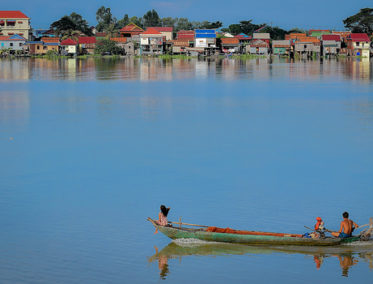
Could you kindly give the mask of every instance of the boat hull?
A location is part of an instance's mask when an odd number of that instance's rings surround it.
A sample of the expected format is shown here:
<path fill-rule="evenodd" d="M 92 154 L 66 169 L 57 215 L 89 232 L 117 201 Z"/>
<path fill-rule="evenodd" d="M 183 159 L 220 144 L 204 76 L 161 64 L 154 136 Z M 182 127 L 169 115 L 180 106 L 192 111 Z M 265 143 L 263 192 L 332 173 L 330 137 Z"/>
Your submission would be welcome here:
<path fill-rule="evenodd" d="M 343 243 L 358 241 L 359 237 L 353 237 L 345 239 L 337 238 L 316 239 L 296 237 L 286 237 L 259 235 L 246 235 L 212 232 L 208 232 L 202 229 L 198 230 L 168 226 L 159 226 L 151 219 L 152 224 L 161 232 L 168 237 L 172 239 L 196 239 L 206 241 L 215 242 L 234 243 L 250 245 L 288 245 L 311 246 L 332 246 L 339 245 Z"/>

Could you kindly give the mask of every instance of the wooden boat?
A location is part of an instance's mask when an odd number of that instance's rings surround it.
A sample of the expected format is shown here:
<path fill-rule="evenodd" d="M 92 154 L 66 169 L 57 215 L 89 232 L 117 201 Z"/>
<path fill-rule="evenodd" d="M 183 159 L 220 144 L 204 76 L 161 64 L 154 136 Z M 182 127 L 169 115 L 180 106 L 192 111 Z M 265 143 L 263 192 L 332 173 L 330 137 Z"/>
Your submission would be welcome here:
<path fill-rule="evenodd" d="M 277 233 L 265 232 L 228 230 L 228 232 L 221 232 L 211 231 L 210 229 L 216 227 L 211 227 L 192 224 L 169 222 L 173 224 L 179 224 L 179 226 L 174 226 L 170 225 L 166 226 L 160 226 L 153 219 L 149 218 L 147 220 L 151 222 L 156 229 L 171 239 L 196 239 L 204 241 L 231 243 L 235 243 L 249 245 L 285 245 L 308 246 L 332 246 L 359 241 L 361 237 L 355 236 L 346 239 L 330 237 L 315 239 L 302 237 L 302 235 L 293 234 Z M 188 225 L 202 227 L 197 229 L 186 227 Z M 231 231 L 234 233 L 229 233 Z"/>

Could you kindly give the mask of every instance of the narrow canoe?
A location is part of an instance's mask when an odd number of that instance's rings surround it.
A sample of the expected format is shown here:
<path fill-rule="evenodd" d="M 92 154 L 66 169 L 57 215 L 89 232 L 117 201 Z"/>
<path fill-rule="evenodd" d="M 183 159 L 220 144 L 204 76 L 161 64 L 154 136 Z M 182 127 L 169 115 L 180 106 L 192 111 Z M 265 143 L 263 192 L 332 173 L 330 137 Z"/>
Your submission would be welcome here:
<path fill-rule="evenodd" d="M 311 246 L 333 246 L 351 242 L 360 241 L 360 237 L 353 237 L 344 239 L 328 237 L 323 239 L 316 239 L 291 236 L 284 234 L 262 232 L 263 234 L 259 232 L 254 232 L 257 234 L 235 234 L 229 233 L 209 232 L 206 228 L 199 229 L 195 229 L 184 227 L 163 226 L 159 226 L 155 221 L 150 218 L 148 218 L 155 228 L 171 239 L 196 239 L 206 241 L 232 243 L 236 243 L 250 245 L 288 245 Z M 284 235 L 282 236 L 276 236 L 278 235 Z"/>

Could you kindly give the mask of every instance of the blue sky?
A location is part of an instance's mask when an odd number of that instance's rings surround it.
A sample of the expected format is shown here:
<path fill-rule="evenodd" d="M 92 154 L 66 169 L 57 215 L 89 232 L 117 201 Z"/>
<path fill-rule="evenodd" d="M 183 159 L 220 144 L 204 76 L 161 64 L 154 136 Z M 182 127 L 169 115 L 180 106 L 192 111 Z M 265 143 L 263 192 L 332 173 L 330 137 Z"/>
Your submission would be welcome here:
<path fill-rule="evenodd" d="M 347 17 L 359 11 L 360 8 L 373 7 L 373 0 L 356 0 L 352 1 L 344 0 L 319 0 L 307 1 L 309 4 L 301 4 L 301 1 L 287 0 L 269 0 L 263 1 L 241 0 L 207 0 L 203 1 L 191 0 L 144 0 L 132 1 L 114 0 L 110 1 L 96 0 L 65 0 L 61 1 L 23 0 L 2 0 L 1 10 L 21 10 L 32 19 L 32 28 L 47 28 L 52 22 L 73 11 L 80 14 L 89 21 L 90 25 L 96 25 L 95 14 L 98 8 L 103 5 L 112 9 L 112 13 L 119 19 L 126 13 L 132 16 L 141 16 L 150 9 L 155 9 L 161 17 L 186 17 L 191 20 L 200 21 L 205 20 L 214 21 L 219 20 L 223 22 L 224 26 L 244 20 L 253 19 L 253 23 L 266 23 L 276 25 L 288 29 L 295 27 L 304 28 L 324 28 L 343 29 L 342 20 Z"/>

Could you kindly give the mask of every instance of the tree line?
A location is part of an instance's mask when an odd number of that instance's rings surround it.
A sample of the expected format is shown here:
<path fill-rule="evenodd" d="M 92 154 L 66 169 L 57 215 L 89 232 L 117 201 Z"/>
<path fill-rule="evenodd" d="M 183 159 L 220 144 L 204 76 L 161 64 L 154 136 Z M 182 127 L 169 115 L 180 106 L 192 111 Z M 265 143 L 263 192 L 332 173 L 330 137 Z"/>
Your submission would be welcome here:
<path fill-rule="evenodd" d="M 182 30 L 205 29 L 220 29 L 224 32 L 228 32 L 234 35 L 243 34 L 250 35 L 256 31 L 270 33 L 272 39 L 283 39 L 286 34 L 293 32 L 304 32 L 304 30 L 298 29 L 285 30 L 279 27 L 273 27 L 266 24 L 255 24 L 250 20 L 243 20 L 238 23 L 232 24 L 224 28 L 220 28 L 224 25 L 221 21 L 212 22 L 208 21 L 191 21 L 187 18 L 177 18 L 167 17 L 161 18 L 157 12 L 153 9 L 148 11 L 141 17 L 125 15 L 119 20 L 113 16 L 110 8 L 103 6 L 97 10 L 96 15 L 97 24 L 95 28 L 97 31 L 107 33 L 109 37 L 117 35 L 120 29 L 130 23 L 133 23 L 144 29 L 148 27 L 160 26 L 167 27 L 173 27 L 175 32 Z M 74 12 L 69 15 L 66 15 L 51 24 L 50 28 L 53 29 L 56 35 L 62 37 L 77 37 L 81 32 L 88 36 L 92 36 L 92 31 L 87 21 L 79 14 Z M 370 34 L 373 32 L 373 8 L 363 8 L 358 13 L 343 20 L 345 28 L 353 32 L 364 32 Z"/>

